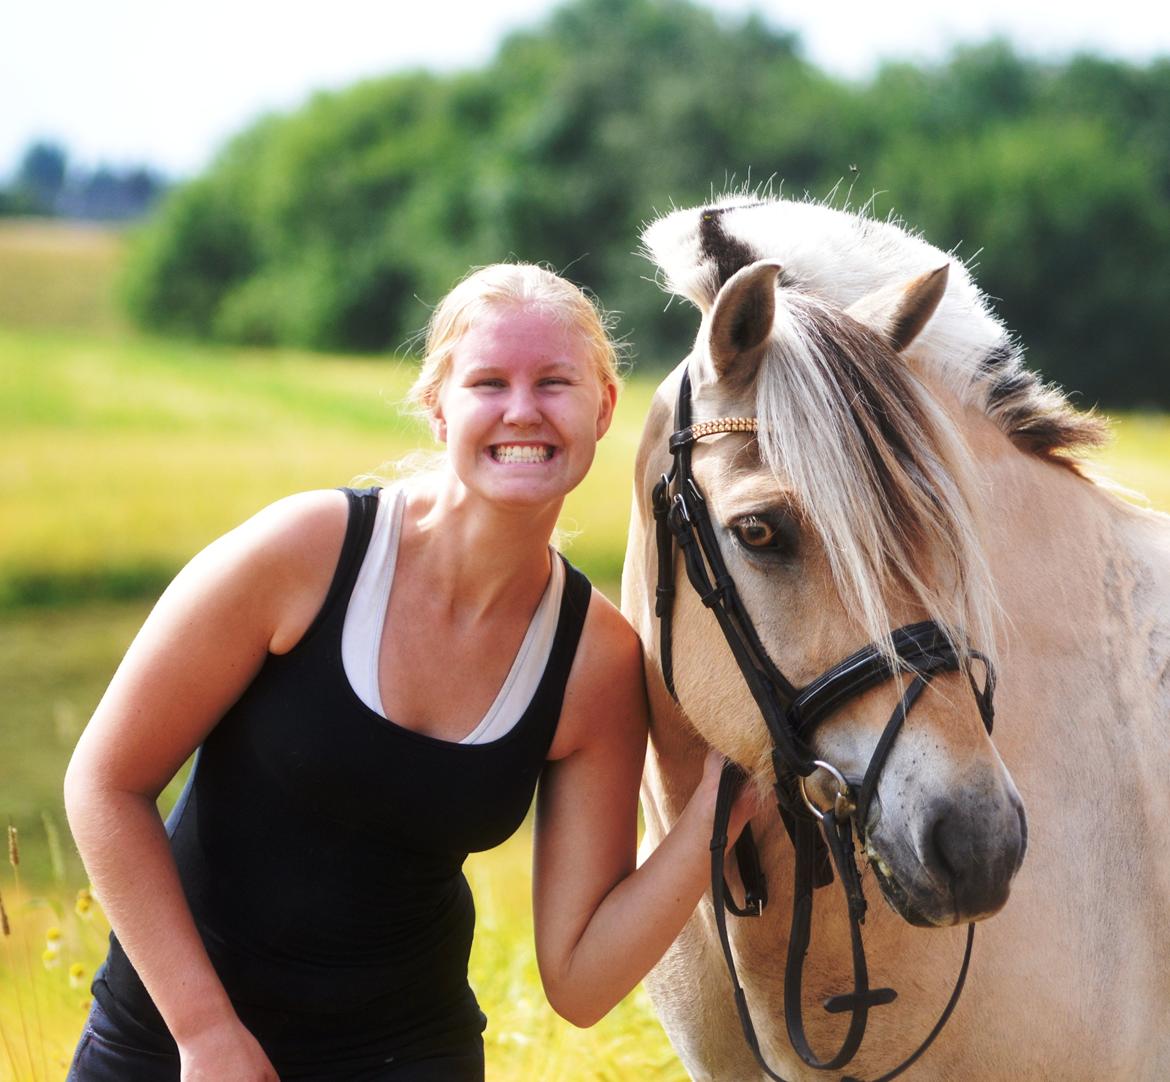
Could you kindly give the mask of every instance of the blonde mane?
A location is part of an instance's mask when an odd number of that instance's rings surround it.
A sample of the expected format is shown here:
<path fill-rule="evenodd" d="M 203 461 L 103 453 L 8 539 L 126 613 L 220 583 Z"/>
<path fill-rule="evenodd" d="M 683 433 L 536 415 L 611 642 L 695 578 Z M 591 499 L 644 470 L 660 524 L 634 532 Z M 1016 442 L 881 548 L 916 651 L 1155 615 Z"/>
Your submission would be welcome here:
<path fill-rule="evenodd" d="M 763 258 L 779 260 L 785 270 L 780 284 L 843 308 L 890 284 L 905 281 L 947 263 L 951 271 L 947 292 L 933 318 L 907 355 L 965 404 L 979 407 L 1020 449 L 1076 468 L 1076 458 L 1101 446 L 1108 438 L 1107 424 L 1094 413 L 1078 411 L 1059 388 L 1049 385 L 1024 366 L 1022 348 L 998 318 L 962 263 L 893 220 L 880 221 L 855 211 L 839 210 L 815 202 L 761 199 L 747 192 L 721 198 L 704 208 L 676 210 L 652 222 L 643 233 L 644 252 L 659 266 L 663 287 L 708 311 L 723 283 L 739 268 Z"/>

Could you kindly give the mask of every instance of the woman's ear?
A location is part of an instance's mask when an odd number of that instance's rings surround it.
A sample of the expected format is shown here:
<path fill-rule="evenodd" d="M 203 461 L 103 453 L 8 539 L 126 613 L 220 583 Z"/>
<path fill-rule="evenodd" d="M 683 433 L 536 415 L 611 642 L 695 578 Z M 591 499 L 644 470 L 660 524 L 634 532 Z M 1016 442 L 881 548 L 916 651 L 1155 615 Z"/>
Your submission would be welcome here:
<path fill-rule="evenodd" d="M 596 435 L 599 440 L 608 430 L 612 421 L 617 399 L 618 392 L 615 384 L 607 382 L 603 384 L 601 402 L 598 413 Z"/>
<path fill-rule="evenodd" d="M 442 411 L 440 406 L 436 405 L 432 411 L 429 419 L 429 423 L 433 438 L 440 443 L 447 443 L 447 428 L 445 420 L 442 415 Z"/>

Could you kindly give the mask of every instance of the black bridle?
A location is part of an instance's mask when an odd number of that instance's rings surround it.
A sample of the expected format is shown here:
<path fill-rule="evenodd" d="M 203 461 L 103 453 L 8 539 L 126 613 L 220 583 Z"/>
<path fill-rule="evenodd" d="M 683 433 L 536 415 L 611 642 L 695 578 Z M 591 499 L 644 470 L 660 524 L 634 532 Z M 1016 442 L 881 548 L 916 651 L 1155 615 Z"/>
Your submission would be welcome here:
<path fill-rule="evenodd" d="M 675 545 L 683 556 L 687 577 L 704 605 L 712 611 L 770 733 L 778 812 L 795 849 L 793 913 L 784 980 L 785 1015 L 789 1040 L 803 1061 L 814 1069 L 835 1070 L 848 1064 L 861 1045 L 870 1008 L 894 1001 L 894 989 L 870 988 L 861 933 L 866 907 L 856 861 L 854 826 L 862 837 L 880 774 L 907 714 L 930 680 L 940 672 L 966 672 L 988 734 L 992 731 L 994 675 L 989 659 L 972 650 L 966 655 L 983 663 L 986 677 L 981 690 L 948 637 L 934 620 L 905 626 L 891 633 L 895 662 L 872 643 L 798 689 L 778 669 L 763 646 L 723 558 L 705 499 L 692 473 L 692 451 L 696 440 L 719 433 L 758 431 L 755 418 L 722 418 L 692 424 L 690 375 L 684 371 L 676 407 L 675 429 L 668 442 L 674 465 L 653 488 L 658 570 L 655 611 L 660 623 L 661 668 L 668 689 L 675 698 L 671 626 L 675 585 Z M 828 1013 L 850 1013 L 850 1025 L 837 1053 L 819 1060 L 807 1040 L 802 1011 L 803 963 L 810 943 L 813 889 L 832 882 L 834 868 L 842 883 L 848 907 L 853 968 L 853 991 L 824 1001 Z M 734 846 L 746 897 L 742 906 L 734 902 L 723 876 L 730 811 L 744 775 L 737 765 L 725 763 L 720 781 L 711 846 L 712 889 L 716 923 L 746 1041 L 763 1072 L 777 1082 L 786 1082 L 764 1061 L 726 932 L 726 915 L 759 916 L 767 901 L 767 890 L 749 825 Z M 831 765 L 815 758 L 807 741 L 816 725 L 850 700 L 898 673 L 913 675 L 887 723 L 859 785 L 849 781 Z M 960 972 L 953 993 L 929 1035 L 907 1059 L 874 1082 L 889 1082 L 920 1058 L 942 1029 L 958 1001 L 969 966 L 975 926 L 970 923 Z M 833 805 L 822 812 L 808 800 L 803 780 L 819 768 L 835 776 L 838 790 Z"/>

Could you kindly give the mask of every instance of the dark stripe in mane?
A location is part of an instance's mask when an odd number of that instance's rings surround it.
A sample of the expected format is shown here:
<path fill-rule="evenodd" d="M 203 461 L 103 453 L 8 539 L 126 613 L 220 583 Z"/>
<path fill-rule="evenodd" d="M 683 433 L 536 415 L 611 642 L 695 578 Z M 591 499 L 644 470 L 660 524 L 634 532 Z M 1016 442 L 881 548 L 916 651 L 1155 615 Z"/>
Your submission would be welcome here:
<path fill-rule="evenodd" d="M 701 211 L 699 228 L 702 254 L 713 262 L 716 276 L 712 296 L 739 270 L 760 258 L 749 246 L 725 232 L 722 226 L 721 218 L 725 208 L 710 208 Z"/>
<path fill-rule="evenodd" d="M 775 229 L 782 224 L 792 228 L 796 240 L 812 241 L 814 229 L 825 228 L 824 252 L 795 245 L 791 253 L 792 266 L 781 273 L 778 286 L 841 302 L 854 300 L 853 288 L 881 289 L 909 267 L 925 268 L 949 258 L 893 220 L 884 222 L 843 211 L 833 224 L 828 207 L 758 198 L 755 192 L 731 193 L 722 204 L 675 211 L 649 226 L 643 235 L 650 254 L 664 272 L 667 288 L 708 311 L 728 279 L 747 265 L 764 258 L 782 259 L 788 245 Z M 934 323 L 928 325 L 917 353 L 925 373 L 939 375 L 965 403 L 984 410 L 989 419 L 1022 450 L 1077 470 L 1076 459 L 1108 442 L 1108 424 L 1094 413 L 1077 411 L 1063 391 L 1023 365 L 1023 347 L 1008 332 L 971 280 L 967 269 L 952 261 L 953 281 L 935 317 L 939 327 L 935 347 L 930 344 Z M 856 267 L 849 262 L 852 245 L 857 248 Z"/>
<path fill-rule="evenodd" d="M 990 379 L 985 401 L 987 414 L 1016 445 L 1028 452 L 1077 470 L 1076 456 L 1103 446 L 1109 439 L 1108 423 L 1094 413 L 1077 411 L 1059 388 L 1046 386 L 1038 374 L 1023 366 L 1019 351 L 1007 344 L 991 350 L 980 364 L 980 371 Z"/>
<path fill-rule="evenodd" d="M 1003 408 L 1010 399 L 1016 398 L 1033 388 L 1037 381 L 1036 375 L 1025 369 L 1018 369 L 1004 373 L 998 377 L 988 391 L 987 402 L 990 409 Z"/>
<path fill-rule="evenodd" d="M 1002 369 L 1018 356 L 1018 350 L 1009 342 L 1003 342 L 991 348 L 981 360 L 980 365 L 983 371 L 989 374 L 994 373 Z"/>

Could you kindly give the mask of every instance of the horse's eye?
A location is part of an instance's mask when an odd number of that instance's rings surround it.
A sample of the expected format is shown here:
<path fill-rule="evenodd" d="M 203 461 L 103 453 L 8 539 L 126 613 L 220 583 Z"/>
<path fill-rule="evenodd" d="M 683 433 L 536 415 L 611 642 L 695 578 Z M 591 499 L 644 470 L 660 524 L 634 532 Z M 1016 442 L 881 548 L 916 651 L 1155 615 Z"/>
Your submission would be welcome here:
<path fill-rule="evenodd" d="M 780 548 L 783 540 L 779 529 L 771 523 L 756 515 L 749 515 L 733 523 L 733 529 L 739 541 L 748 548 L 759 551 L 776 550 Z"/>

